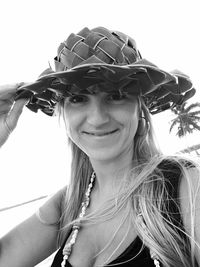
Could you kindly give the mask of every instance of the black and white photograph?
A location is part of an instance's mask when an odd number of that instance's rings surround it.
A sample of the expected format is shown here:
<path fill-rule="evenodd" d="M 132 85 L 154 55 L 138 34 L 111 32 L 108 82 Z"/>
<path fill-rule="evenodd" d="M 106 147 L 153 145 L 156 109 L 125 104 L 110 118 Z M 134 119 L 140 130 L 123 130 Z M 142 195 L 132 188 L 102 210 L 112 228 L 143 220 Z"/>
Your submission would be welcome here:
<path fill-rule="evenodd" d="M 109 266 L 132 267 L 200 267 L 200 71 L 199 0 L 141 0 L 109 1 L 27 0 L 1 0 L 0 5 L 0 198 L 0 267 L 105 267 Z"/>

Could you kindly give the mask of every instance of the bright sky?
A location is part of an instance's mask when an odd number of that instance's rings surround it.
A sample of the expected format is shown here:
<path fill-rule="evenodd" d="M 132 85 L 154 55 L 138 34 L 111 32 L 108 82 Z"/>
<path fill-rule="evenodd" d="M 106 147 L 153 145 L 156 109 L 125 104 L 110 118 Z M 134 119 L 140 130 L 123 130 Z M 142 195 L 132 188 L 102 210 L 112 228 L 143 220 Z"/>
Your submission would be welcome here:
<path fill-rule="evenodd" d="M 136 40 L 142 56 L 167 71 L 178 69 L 190 76 L 199 92 L 191 102 L 200 101 L 200 77 L 199 73 L 200 51 L 199 24 L 200 26 L 199 5 L 199 0 L 150 0 L 127 0 L 123 1 L 109 0 L 95 1 L 91 0 L 77 1 L 58 0 L 54 1 L 48 0 L 1 0 L 0 5 L 0 84 L 24 81 L 33 81 L 45 69 L 56 54 L 58 45 L 72 32 L 77 32 L 86 26 L 90 28 L 98 26 L 104 26 L 110 29 L 121 31 L 131 36 Z M 63 130 L 58 127 L 57 118 L 51 118 L 41 113 L 36 114 L 25 109 L 17 128 L 9 140 L 0 151 L 1 172 L 0 176 L 2 184 L 0 188 L 0 207 L 12 204 L 32 198 L 54 192 L 66 183 L 66 178 L 69 167 L 70 158 L 66 143 L 66 137 Z M 169 122 L 171 118 L 170 111 L 154 117 L 158 137 L 162 150 L 167 153 L 177 151 L 190 145 L 199 143 L 199 133 L 180 140 L 176 137 L 174 132 L 169 136 Z"/>

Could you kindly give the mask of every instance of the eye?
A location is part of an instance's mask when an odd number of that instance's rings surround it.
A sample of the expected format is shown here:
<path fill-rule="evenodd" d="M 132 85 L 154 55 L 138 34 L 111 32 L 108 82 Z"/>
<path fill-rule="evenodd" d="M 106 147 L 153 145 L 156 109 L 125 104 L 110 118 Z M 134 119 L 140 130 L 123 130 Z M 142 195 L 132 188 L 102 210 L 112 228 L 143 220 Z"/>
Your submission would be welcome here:
<path fill-rule="evenodd" d="M 121 94 L 120 92 L 114 92 L 108 95 L 108 99 L 109 101 L 118 102 L 122 101 L 128 98 L 127 97 L 125 94 Z"/>
<path fill-rule="evenodd" d="M 84 95 L 72 95 L 74 96 L 70 96 L 68 99 L 69 102 L 73 104 L 79 104 L 84 103 L 88 101 L 88 97 Z"/>

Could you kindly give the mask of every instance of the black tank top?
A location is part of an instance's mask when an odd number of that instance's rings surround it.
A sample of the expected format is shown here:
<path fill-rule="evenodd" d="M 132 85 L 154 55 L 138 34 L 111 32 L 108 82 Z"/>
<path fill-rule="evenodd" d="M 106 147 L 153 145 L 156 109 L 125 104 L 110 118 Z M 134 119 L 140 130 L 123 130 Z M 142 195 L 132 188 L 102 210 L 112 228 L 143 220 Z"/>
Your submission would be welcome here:
<path fill-rule="evenodd" d="M 179 227 L 183 229 L 183 225 L 179 210 L 180 205 L 178 197 L 179 193 L 179 188 L 181 173 L 180 167 L 176 164 L 165 160 L 157 166 L 163 173 L 168 194 L 168 198 L 166 199 L 168 212 L 174 224 Z M 147 247 L 143 245 L 141 239 L 137 236 L 135 240 L 127 247 L 123 253 L 114 260 L 104 267 L 114 264 L 118 264 L 114 266 L 127 267 L 155 267 L 154 263 L 150 256 L 149 251 Z M 62 251 L 65 244 L 63 244 L 55 256 L 51 267 L 60 267 L 63 257 Z M 73 267 L 68 261 L 65 267 Z M 181 236 L 186 237 L 179 230 Z"/>

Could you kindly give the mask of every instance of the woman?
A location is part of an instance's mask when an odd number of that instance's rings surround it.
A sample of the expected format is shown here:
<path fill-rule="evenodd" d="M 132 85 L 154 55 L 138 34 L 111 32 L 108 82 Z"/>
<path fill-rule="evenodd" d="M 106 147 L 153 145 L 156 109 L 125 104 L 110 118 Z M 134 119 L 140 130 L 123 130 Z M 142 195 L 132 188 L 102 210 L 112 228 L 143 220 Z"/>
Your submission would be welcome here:
<path fill-rule="evenodd" d="M 51 267 L 66 266 L 80 267 L 100 266 L 200 266 L 200 231 L 198 223 L 200 216 L 197 204 L 200 197 L 199 188 L 199 170 L 195 163 L 179 157 L 165 157 L 156 146 L 150 114 L 158 113 L 172 106 L 181 104 L 194 94 L 192 84 L 188 77 L 180 73 L 167 73 L 141 57 L 134 40 L 120 32 L 112 32 L 104 28 L 100 27 L 92 30 L 85 28 L 76 35 L 71 34 L 65 42 L 60 44 L 55 62 L 55 71 L 47 69 L 36 82 L 28 85 L 2 86 L 0 91 L 1 131 L 0 140 L 2 145 L 15 127 L 24 105 L 34 111 L 40 109 L 48 115 L 58 114 L 63 116 L 72 152 L 71 179 L 69 185 L 47 201 L 34 215 L 4 236 L 1 240 L 0 266 L 10 266 L 21 267 L 34 266 L 58 249 Z"/>

